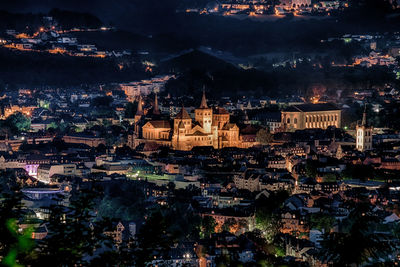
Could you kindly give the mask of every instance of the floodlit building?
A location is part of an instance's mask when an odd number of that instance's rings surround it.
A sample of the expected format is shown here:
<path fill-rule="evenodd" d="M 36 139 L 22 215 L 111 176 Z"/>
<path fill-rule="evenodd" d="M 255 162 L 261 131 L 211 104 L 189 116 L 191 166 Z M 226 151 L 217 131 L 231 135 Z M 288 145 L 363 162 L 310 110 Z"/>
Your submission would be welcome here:
<path fill-rule="evenodd" d="M 366 110 L 364 110 L 363 116 L 361 124 L 356 126 L 356 149 L 362 152 L 367 150 L 371 150 L 372 148 L 372 133 L 373 127 L 367 125 Z"/>
<path fill-rule="evenodd" d="M 74 176 L 76 171 L 76 165 L 74 164 L 61 164 L 55 165 L 43 164 L 45 165 L 40 165 L 37 170 L 37 176 L 38 180 L 44 183 L 51 183 L 51 177 L 56 174 L 58 174 L 68 176 Z"/>
<path fill-rule="evenodd" d="M 325 129 L 330 126 L 341 127 L 341 109 L 332 104 L 328 103 L 322 103 L 318 104 L 309 104 L 293 105 L 288 108 L 284 111 L 282 111 L 282 123 L 285 131 L 291 131 L 307 129 L 314 128 L 320 128 Z"/>
<path fill-rule="evenodd" d="M 172 123 L 168 120 L 151 119 L 146 122 L 140 127 L 140 122 L 144 116 L 142 110 L 141 103 L 139 103 L 137 115 L 135 117 L 135 130 L 136 136 L 142 137 L 140 141 L 147 143 L 152 142 L 164 146 L 169 146 L 177 150 L 190 150 L 194 147 L 207 146 L 217 149 L 227 147 L 243 147 L 239 134 L 239 127 L 235 124 L 230 122 L 230 115 L 228 111 L 220 107 L 212 108 L 207 105 L 205 93 L 203 93 L 200 107 L 194 110 L 195 117 L 194 122 L 184 107 L 179 111 Z M 134 140 L 128 141 L 134 137 L 130 136 L 127 141 L 131 146 L 135 146 Z M 158 106 L 154 110 L 159 113 Z"/>

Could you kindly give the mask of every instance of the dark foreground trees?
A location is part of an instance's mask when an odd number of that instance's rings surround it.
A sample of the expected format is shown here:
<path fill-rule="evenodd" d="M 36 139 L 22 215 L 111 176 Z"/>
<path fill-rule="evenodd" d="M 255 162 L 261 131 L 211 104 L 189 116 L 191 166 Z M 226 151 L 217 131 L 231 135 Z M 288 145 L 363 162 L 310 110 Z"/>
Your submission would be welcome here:
<path fill-rule="evenodd" d="M 22 195 L 15 193 L 19 190 L 8 188 L 13 185 L 5 182 L 0 185 L 6 186 L 8 190 L 0 190 L 0 265 L 11 266 L 136 266 L 144 266 L 147 262 L 161 257 L 165 258 L 171 246 L 183 239 L 194 239 L 199 237 L 200 225 L 200 218 L 188 209 L 189 205 L 171 199 L 171 206 L 167 208 L 156 208 L 148 212 L 143 223 L 136 224 L 140 230 L 137 234 L 135 240 L 126 239 L 121 243 L 115 243 L 112 235 L 116 229 L 116 225 L 122 218 L 113 218 L 113 221 L 100 215 L 98 209 L 104 194 L 111 194 L 103 189 L 86 189 L 82 188 L 78 191 L 73 190 L 70 197 L 60 196 L 53 205 L 48 207 L 48 218 L 44 222 L 48 231 L 46 238 L 39 240 L 31 240 L 33 227 L 20 231 L 21 222 L 25 222 L 24 209 L 21 205 Z M 120 187 L 120 194 L 124 192 Z M 126 186 L 131 189 L 135 187 Z M 182 193 L 183 197 L 187 193 Z"/>
<path fill-rule="evenodd" d="M 33 228 L 29 227 L 23 230 L 19 225 L 26 220 L 21 202 L 22 196 L 16 193 L 1 194 L 0 203 L 0 256 L 1 264 L 7 266 L 75 266 L 76 264 L 85 266 L 89 265 L 92 260 L 104 253 L 109 252 L 113 252 L 111 237 L 105 234 L 111 230 L 111 222 L 107 219 L 95 219 L 94 208 L 96 191 L 80 191 L 76 198 L 71 198 L 70 205 L 63 205 L 65 198 L 61 196 L 54 205 L 49 206 L 49 217 L 45 224 L 48 230 L 47 238 L 37 241 L 31 239 Z"/>
<path fill-rule="evenodd" d="M 374 231 L 374 226 L 379 222 L 378 217 L 373 214 L 371 208 L 365 204 L 361 204 L 354 209 L 346 220 L 344 229 L 340 232 L 327 233 L 322 244 L 321 256 L 326 262 L 330 263 L 334 266 L 360 266 L 364 264 L 372 264 L 378 261 L 385 261 L 390 262 L 389 255 L 393 252 L 394 246 L 389 235 Z"/>

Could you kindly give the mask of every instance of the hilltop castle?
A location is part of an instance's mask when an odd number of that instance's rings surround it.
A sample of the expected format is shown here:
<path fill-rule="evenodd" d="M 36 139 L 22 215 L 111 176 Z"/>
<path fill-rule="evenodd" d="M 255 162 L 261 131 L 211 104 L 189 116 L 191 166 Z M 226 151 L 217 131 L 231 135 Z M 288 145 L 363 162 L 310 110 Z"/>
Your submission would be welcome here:
<path fill-rule="evenodd" d="M 148 118 L 144 115 L 141 97 L 139 100 L 137 112 L 135 119 L 135 133 L 128 138 L 128 146 L 135 147 L 142 143 L 149 144 L 153 144 L 157 146 L 168 146 L 178 150 L 190 150 L 194 147 L 207 146 L 217 149 L 227 147 L 237 147 L 246 148 L 256 143 L 243 142 L 239 134 L 239 127 L 235 124 L 230 122 L 230 115 L 228 111 L 223 108 L 219 107 L 212 108 L 207 105 L 207 101 L 204 90 L 199 108 L 196 108 L 194 112 L 194 121 L 183 106 L 180 111 L 172 121 L 168 119 L 161 119 L 156 95 L 152 115 Z"/>

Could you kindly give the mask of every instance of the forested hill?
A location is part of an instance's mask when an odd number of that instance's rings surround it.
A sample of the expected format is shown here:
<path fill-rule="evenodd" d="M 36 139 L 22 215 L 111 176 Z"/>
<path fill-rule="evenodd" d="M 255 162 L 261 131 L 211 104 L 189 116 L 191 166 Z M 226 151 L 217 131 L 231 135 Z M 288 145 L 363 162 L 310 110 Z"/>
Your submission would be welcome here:
<path fill-rule="evenodd" d="M 362 89 L 372 86 L 383 86 L 387 83 L 397 83 L 396 79 L 394 74 L 387 71 L 385 67 L 362 68 L 362 67 L 347 68 L 335 67 L 317 68 L 306 62 L 299 64 L 294 68 L 288 66 L 261 70 L 256 68 L 248 69 L 239 68 L 232 65 L 210 55 L 196 50 L 165 62 L 161 63 L 159 68 L 163 71 L 173 71 L 179 75 L 177 79 L 170 81 L 167 85 L 168 92 L 175 96 L 184 95 L 191 95 L 194 89 L 199 92 L 204 85 L 211 91 L 215 97 L 252 95 L 257 96 L 284 97 L 293 94 L 300 94 L 308 97 L 312 95 L 315 88 L 319 88 L 329 95 L 333 95 L 337 94 L 337 90 L 341 90 L 343 95 L 350 94 L 355 90 Z"/>
<path fill-rule="evenodd" d="M 211 72 L 224 70 L 229 71 L 235 71 L 236 67 L 222 60 L 203 52 L 197 50 L 193 50 L 181 55 L 167 60 L 160 63 L 160 67 L 161 71 L 165 71 L 184 72 L 190 70 L 196 70 L 211 71 Z"/>
<path fill-rule="evenodd" d="M 141 63 L 134 64 L 130 64 L 121 71 L 118 66 L 118 61 L 112 58 L 108 59 L 87 57 L 74 57 L 62 55 L 57 55 L 45 53 L 13 51 L 4 48 L 0 48 L 0 84 L 26 85 L 29 86 L 65 86 L 85 84 L 95 84 L 111 82 L 120 82 L 146 78 L 148 77 Z"/>

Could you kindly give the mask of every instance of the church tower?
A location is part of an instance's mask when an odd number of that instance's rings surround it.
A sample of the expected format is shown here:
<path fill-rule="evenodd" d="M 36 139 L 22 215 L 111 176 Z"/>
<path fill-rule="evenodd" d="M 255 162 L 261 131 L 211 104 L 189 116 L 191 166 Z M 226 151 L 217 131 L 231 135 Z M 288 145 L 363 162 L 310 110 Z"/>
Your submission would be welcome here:
<path fill-rule="evenodd" d="M 139 97 L 137 109 L 134 119 L 135 119 L 135 123 L 136 123 L 141 119 L 144 114 L 143 108 L 141 95 L 139 95 Z"/>
<path fill-rule="evenodd" d="M 181 133 L 182 133 L 182 128 L 184 134 L 189 133 L 192 127 L 192 119 L 189 115 L 185 108 L 184 109 L 183 105 L 181 111 L 177 114 L 174 120 L 174 134 Z"/>
<path fill-rule="evenodd" d="M 203 90 L 203 94 L 201 102 L 200 107 L 195 110 L 195 120 L 200 123 L 201 127 L 204 129 L 205 133 L 211 133 L 212 119 L 213 114 L 212 108 L 208 107 L 206 98 L 205 94 L 205 90 Z"/>
<path fill-rule="evenodd" d="M 372 133 L 373 127 L 369 126 L 368 127 L 367 121 L 366 108 L 366 104 L 365 106 L 361 125 L 357 124 L 356 129 L 356 149 L 362 152 L 373 149 L 372 148 Z"/>
<path fill-rule="evenodd" d="M 192 119 L 189 115 L 187 111 L 185 109 L 183 105 L 182 108 L 180 112 L 178 113 L 174 119 L 173 131 L 172 140 L 172 145 L 173 149 L 183 150 L 187 149 L 187 139 L 186 134 L 188 134 L 192 127 Z"/>
<path fill-rule="evenodd" d="M 139 95 L 139 97 L 137 109 L 136 113 L 134 117 L 134 132 L 135 132 L 138 137 L 140 133 L 140 126 L 139 124 L 144 115 L 144 113 L 143 108 L 141 95 Z"/>
<path fill-rule="evenodd" d="M 153 111 L 153 115 L 160 115 L 159 107 L 158 103 L 158 99 L 157 94 L 156 92 L 155 97 Z"/>

